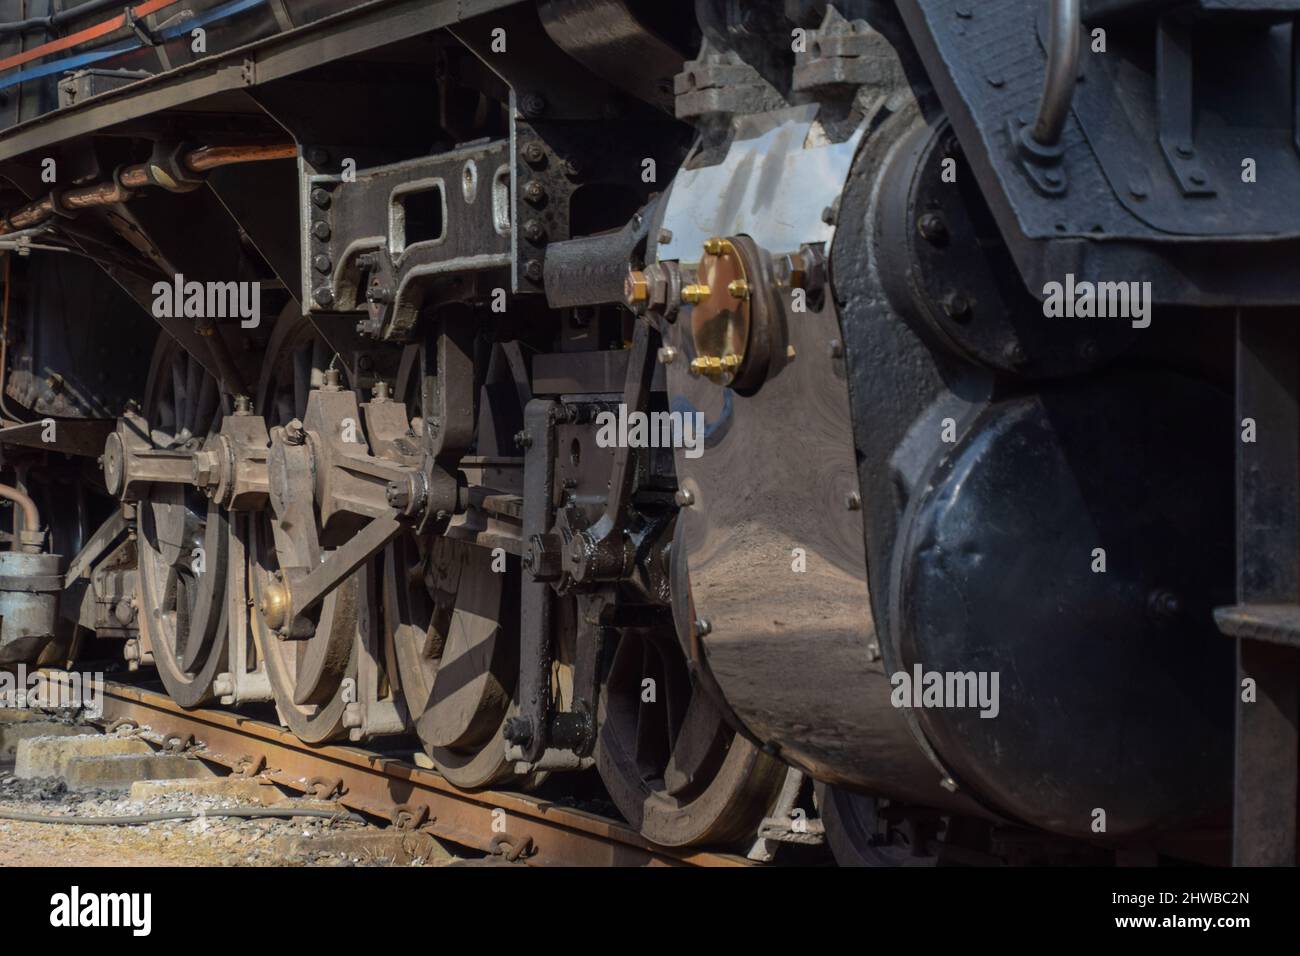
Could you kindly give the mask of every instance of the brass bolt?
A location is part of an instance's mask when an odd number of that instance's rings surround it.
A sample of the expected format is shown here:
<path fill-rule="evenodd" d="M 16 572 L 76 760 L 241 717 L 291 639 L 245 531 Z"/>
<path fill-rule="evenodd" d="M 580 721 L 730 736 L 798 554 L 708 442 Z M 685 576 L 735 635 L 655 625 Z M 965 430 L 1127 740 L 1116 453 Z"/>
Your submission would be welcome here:
<path fill-rule="evenodd" d="M 724 247 L 724 240 L 720 238 L 710 238 L 704 242 L 704 252 L 708 255 L 718 256 L 722 254 Z"/>
<path fill-rule="evenodd" d="M 740 300 L 745 300 L 749 298 L 750 292 L 750 288 L 748 282 L 743 279 L 736 279 L 729 283 L 728 288 L 728 292 L 731 297 Z"/>
<path fill-rule="evenodd" d="M 741 363 L 742 358 L 734 353 L 722 357 L 710 356 L 701 356 L 692 360 L 690 370 L 692 374 L 701 375 L 712 380 L 716 380 L 735 371 Z"/>
<path fill-rule="evenodd" d="M 636 305 L 648 301 L 649 295 L 649 283 L 644 272 L 635 270 L 628 273 L 625 279 L 624 288 L 625 299 L 628 305 Z"/>
<path fill-rule="evenodd" d="M 708 298 L 711 293 L 709 286 L 701 284 L 689 284 L 682 289 L 681 296 L 683 302 L 694 305 Z"/>

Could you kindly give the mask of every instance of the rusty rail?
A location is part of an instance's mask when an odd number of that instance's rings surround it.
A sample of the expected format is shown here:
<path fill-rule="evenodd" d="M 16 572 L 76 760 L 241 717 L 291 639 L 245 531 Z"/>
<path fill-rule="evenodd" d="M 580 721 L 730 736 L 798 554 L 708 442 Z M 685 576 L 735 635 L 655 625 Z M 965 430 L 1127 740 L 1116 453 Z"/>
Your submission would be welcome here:
<path fill-rule="evenodd" d="M 105 684 L 102 721 L 109 724 L 123 719 L 169 737 L 194 738 L 200 758 L 235 770 L 264 767 L 260 775 L 281 786 L 306 793 L 332 789 L 342 806 L 392 822 L 412 821 L 431 836 L 474 849 L 521 859 L 531 865 L 623 866 L 749 866 L 741 857 L 707 851 L 654 847 L 624 823 L 520 793 L 496 791 L 462 792 L 436 774 L 401 760 L 347 746 L 311 747 L 277 726 L 220 710 L 185 711 L 162 694 L 125 684 L 109 682 Z"/>

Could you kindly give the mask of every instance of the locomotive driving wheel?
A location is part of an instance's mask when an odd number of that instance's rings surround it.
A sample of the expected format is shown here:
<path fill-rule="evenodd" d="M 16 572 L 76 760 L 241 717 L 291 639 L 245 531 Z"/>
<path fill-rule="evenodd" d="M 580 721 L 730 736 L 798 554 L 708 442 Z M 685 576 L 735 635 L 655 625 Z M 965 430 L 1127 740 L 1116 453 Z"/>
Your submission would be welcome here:
<path fill-rule="evenodd" d="M 227 522 L 222 510 L 191 485 L 155 484 L 139 507 L 138 563 L 140 595 L 139 622 L 152 652 L 159 675 L 170 696 L 183 707 L 196 708 L 212 700 L 215 677 L 224 670 L 227 657 L 227 625 L 224 606 L 227 566 Z M 198 452 L 220 428 L 224 404 L 216 380 L 169 335 L 160 335 L 146 385 L 144 416 L 154 448 Z"/>
<path fill-rule="evenodd" d="M 422 747 L 443 776 L 461 789 L 476 789 L 520 780 L 506 757 L 502 726 L 515 711 L 513 700 L 518 675 L 520 570 L 516 559 L 456 538 L 403 532 L 385 550 L 383 580 L 383 612 L 386 651 Z M 515 427 L 510 414 L 511 397 L 490 383 L 484 390 L 477 444 L 480 455 L 496 448 L 499 429 Z M 412 433 L 422 435 L 420 353 L 415 346 L 406 353 L 397 379 L 397 391 L 413 414 Z"/>
<path fill-rule="evenodd" d="M 612 650 L 598 709 L 599 729 L 596 756 L 600 775 L 620 812 L 650 841 L 667 846 L 736 844 L 754 837 L 761 821 L 778 798 L 787 769 L 729 727 L 721 707 L 690 671 L 675 635 L 668 629 L 623 629 Z"/>
<path fill-rule="evenodd" d="M 304 742 L 317 743 L 342 735 L 350 689 L 357 688 L 356 640 L 360 602 L 368 598 L 362 583 L 366 570 L 353 574 L 324 598 L 313 618 L 315 629 L 305 639 L 284 639 L 265 620 L 282 594 L 283 577 L 276 552 L 272 513 L 269 509 L 253 519 L 248 550 L 250 596 L 253 605 L 250 616 L 254 638 L 264 660 L 274 699 L 282 722 Z M 272 336 L 258 389 L 257 406 L 269 429 L 305 415 L 310 390 L 323 382 L 334 355 L 307 320 L 291 312 L 281 316 Z"/>
<path fill-rule="evenodd" d="M 514 598 L 520 576 L 516 565 L 503 572 L 492 571 L 493 554 L 489 550 L 449 538 L 402 535 L 387 550 L 384 579 L 384 615 L 402 692 L 424 749 L 444 777 L 462 789 L 482 788 L 516 778 L 506 757 L 502 728 L 511 711 L 518 666 L 518 607 Z"/>

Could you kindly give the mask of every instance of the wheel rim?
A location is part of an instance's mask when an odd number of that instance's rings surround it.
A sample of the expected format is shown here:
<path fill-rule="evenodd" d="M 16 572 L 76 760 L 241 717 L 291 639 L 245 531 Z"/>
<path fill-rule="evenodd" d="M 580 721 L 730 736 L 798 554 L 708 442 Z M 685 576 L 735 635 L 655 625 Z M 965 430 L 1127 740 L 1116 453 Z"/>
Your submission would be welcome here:
<path fill-rule="evenodd" d="M 283 641 L 267 626 L 261 611 L 269 586 L 281 578 L 272 525 L 274 517 L 268 510 L 253 521 L 248 551 L 250 595 L 253 604 L 250 619 L 255 642 L 264 661 L 280 719 L 302 740 L 313 744 L 342 735 L 349 687 L 356 688 L 356 634 L 361 601 L 368 597 L 362 584 L 364 571 L 352 575 L 321 601 L 313 636 L 304 640 Z M 269 346 L 258 391 L 257 411 L 265 417 L 268 429 L 304 415 L 311 388 L 320 383 L 333 355 L 305 318 L 289 313 L 278 323 Z"/>
<path fill-rule="evenodd" d="M 753 838 L 761 821 L 777 799 L 787 769 L 731 729 L 715 701 L 692 679 L 673 632 L 662 629 L 623 629 L 611 653 L 600 700 L 597 766 L 611 798 L 624 816 L 648 839 L 661 845 L 730 844 Z"/>
<path fill-rule="evenodd" d="M 227 657 L 225 592 L 228 530 L 224 513 L 189 485 L 156 485 L 139 507 L 138 569 L 142 605 L 140 619 L 160 676 L 170 696 L 182 706 L 193 708 L 212 700 L 215 677 L 225 669 Z M 223 405 L 216 379 L 174 341 L 165 335 L 156 349 L 146 389 L 145 417 L 154 447 L 198 451 L 220 429 Z"/>
<path fill-rule="evenodd" d="M 518 586 L 518 570 L 512 566 L 505 572 L 492 571 L 492 552 L 466 543 L 440 537 L 422 540 L 403 535 L 387 549 L 385 569 L 385 619 L 402 694 L 426 753 L 446 779 L 460 787 L 472 790 L 516 777 L 506 756 L 502 727 L 513 711 L 512 699 L 518 671 L 517 607 L 512 597 Z"/>

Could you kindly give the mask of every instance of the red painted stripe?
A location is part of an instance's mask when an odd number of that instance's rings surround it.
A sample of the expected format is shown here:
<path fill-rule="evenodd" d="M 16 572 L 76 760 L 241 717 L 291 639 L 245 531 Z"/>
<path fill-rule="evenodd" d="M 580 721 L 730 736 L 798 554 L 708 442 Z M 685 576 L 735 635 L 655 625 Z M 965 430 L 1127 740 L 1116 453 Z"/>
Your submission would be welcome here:
<path fill-rule="evenodd" d="M 14 55 L 0 61 L 0 72 L 11 68 L 88 42 L 110 34 L 127 25 L 125 12 L 93 26 Z M 133 8 L 134 16 L 138 19 L 175 4 L 180 0 L 147 0 Z"/>

